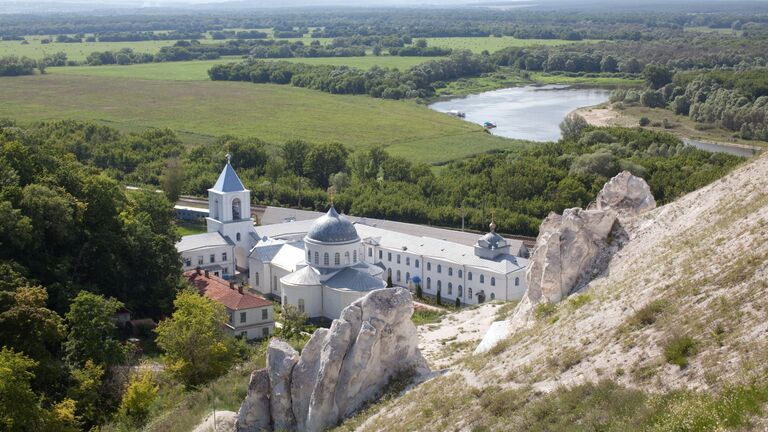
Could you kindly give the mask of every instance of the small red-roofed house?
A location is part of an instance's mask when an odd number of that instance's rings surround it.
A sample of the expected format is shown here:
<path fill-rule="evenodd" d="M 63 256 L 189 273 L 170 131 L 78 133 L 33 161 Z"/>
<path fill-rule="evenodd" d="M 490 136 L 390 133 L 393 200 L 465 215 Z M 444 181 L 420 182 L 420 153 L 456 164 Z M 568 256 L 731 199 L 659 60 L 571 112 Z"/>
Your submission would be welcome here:
<path fill-rule="evenodd" d="M 272 302 L 243 290 L 242 287 L 214 275 L 207 271 L 194 270 L 183 273 L 189 285 L 197 289 L 200 294 L 224 306 L 229 319 L 226 326 L 234 336 L 242 337 L 248 340 L 266 338 L 272 335 L 275 327 L 273 306 Z"/>

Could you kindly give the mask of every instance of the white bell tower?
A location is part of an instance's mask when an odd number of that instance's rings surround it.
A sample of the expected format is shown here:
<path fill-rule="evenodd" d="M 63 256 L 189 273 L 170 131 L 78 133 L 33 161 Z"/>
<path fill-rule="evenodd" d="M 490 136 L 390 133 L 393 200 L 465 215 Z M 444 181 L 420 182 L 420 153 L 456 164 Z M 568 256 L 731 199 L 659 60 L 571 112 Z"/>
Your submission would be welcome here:
<path fill-rule="evenodd" d="M 231 165 L 231 155 L 227 154 L 227 162 L 214 186 L 208 190 L 209 208 L 209 216 L 206 220 L 208 232 L 218 232 L 232 241 L 235 246 L 235 268 L 244 269 L 248 267 L 247 255 L 252 246 L 250 235 L 253 231 L 253 220 L 251 216 L 250 191 L 245 188 Z"/>

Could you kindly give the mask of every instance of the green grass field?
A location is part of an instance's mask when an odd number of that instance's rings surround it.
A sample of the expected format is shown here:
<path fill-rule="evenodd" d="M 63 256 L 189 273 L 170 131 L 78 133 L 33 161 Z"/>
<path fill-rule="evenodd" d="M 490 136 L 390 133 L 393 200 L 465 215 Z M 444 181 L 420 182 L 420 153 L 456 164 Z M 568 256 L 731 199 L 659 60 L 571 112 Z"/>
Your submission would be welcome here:
<path fill-rule="evenodd" d="M 507 35 L 502 37 L 453 37 L 427 38 L 428 45 L 433 46 L 447 47 L 454 49 L 464 49 L 479 53 L 486 49 L 491 53 L 507 47 L 518 46 L 524 47 L 538 45 L 554 46 L 574 43 L 579 42 L 591 42 L 589 41 L 570 41 L 555 39 L 518 39 Z"/>
<path fill-rule="evenodd" d="M 39 37 L 33 38 L 29 37 L 30 44 L 24 45 L 19 41 L 0 41 L 0 57 L 9 55 L 24 56 L 34 59 L 41 59 L 47 54 L 53 54 L 59 52 L 66 52 L 68 60 L 81 61 L 85 60 L 89 54 L 95 51 L 116 51 L 125 48 L 130 48 L 137 52 L 149 53 L 154 54 L 159 52 L 160 48 L 166 46 L 171 46 L 177 41 L 148 41 L 126 42 L 94 42 L 72 43 L 58 43 L 54 42 L 47 44 L 41 44 Z M 209 43 L 218 42 L 210 39 L 203 39 L 201 43 Z"/>
<path fill-rule="evenodd" d="M 561 84 L 580 85 L 603 86 L 615 87 L 620 86 L 639 86 L 643 84 L 643 79 L 631 79 L 611 77 L 572 77 L 561 75 L 551 75 L 546 73 L 536 72 L 532 72 L 529 76 L 532 81 L 542 84 Z"/>
<path fill-rule="evenodd" d="M 224 134 L 257 137 L 277 144 L 293 137 L 313 142 L 338 141 L 351 148 L 365 148 L 381 144 L 388 147 L 391 153 L 419 162 L 437 164 L 490 150 L 515 146 L 518 142 L 486 134 L 479 126 L 433 111 L 409 101 L 390 101 L 361 96 L 333 95 L 321 92 L 287 86 L 233 82 L 142 80 L 122 78 L 51 74 L 20 77 L 0 77 L 0 92 L 4 103 L 0 105 L 0 116 L 26 122 L 50 119 L 94 120 L 126 131 L 139 131 L 148 127 L 165 127 L 177 130 L 185 140 L 203 142 Z"/>
<path fill-rule="evenodd" d="M 129 65 L 88 66 L 62 67 L 50 68 L 46 71 L 51 74 L 86 75 L 104 77 L 113 77 L 183 81 L 200 80 L 208 80 L 207 72 L 213 65 L 235 61 L 240 61 L 240 57 L 233 57 L 216 60 L 204 61 L 170 62 Z M 270 59 L 270 61 L 284 60 L 297 63 L 318 64 L 343 65 L 367 70 L 376 65 L 384 67 L 404 69 L 438 57 L 427 57 L 367 56 L 365 57 L 296 58 L 282 59 Z"/>

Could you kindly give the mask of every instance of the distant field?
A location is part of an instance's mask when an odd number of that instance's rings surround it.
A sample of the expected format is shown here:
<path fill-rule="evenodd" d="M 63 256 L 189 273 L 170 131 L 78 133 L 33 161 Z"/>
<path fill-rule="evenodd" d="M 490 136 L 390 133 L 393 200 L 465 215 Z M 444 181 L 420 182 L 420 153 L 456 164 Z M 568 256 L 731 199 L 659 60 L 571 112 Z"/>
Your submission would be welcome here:
<path fill-rule="evenodd" d="M 240 61 L 240 57 L 233 57 L 216 60 L 204 61 L 170 62 L 139 64 L 134 65 L 82 66 L 49 68 L 47 73 L 54 74 L 83 75 L 106 77 L 115 77 L 168 80 L 208 80 L 207 72 L 213 65 L 235 61 Z M 299 58 L 281 59 L 268 59 L 272 61 L 286 60 L 292 62 L 316 64 L 345 65 L 362 69 L 369 69 L 375 65 L 386 67 L 404 69 L 437 57 L 423 57 L 368 56 L 362 57 Z"/>
<path fill-rule="evenodd" d="M 335 95 L 287 86 L 231 82 L 143 80 L 105 77 L 51 74 L 0 79 L 0 92 L 3 102 L 0 106 L 0 117 L 11 118 L 24 122 L 52 119 L 94 120 L 127 131 L 138 131 L 148 127 L 166 127 L 179 131 L 184 138 L 193 141 L 210 141 L 212 137 L 227 134 L 259 137 L 269 142 L 280 143 L 293 137 L 315 142 L 338 141 L 352 148 L 365 148 L 380 144 L 388 147 L 391 152 L 414 161 L 436 164 L 482 152 L 516 145 L 517 141 L 497 137 L 484 133 L 479 126 L 453 118 L 408 101 L 390 101 L 361 96 Z"/>
<path fill-rule="evenodd" d="M 163 46 L 171 46 L 177 41 L 147 41 L 125 42 L 94 42 L 72 43 L 59 43 L 53 42 L 49 44 L 41 44 L 39 38 L 34 39 L 30 39 L 30 43 L 26 45 L 21 44 L 21 41 L 0 41 L 0 56 L 14 55 L 29 57 L 35 59 L 41 59 L 47 54 L 53 54 L 59 52 L 66 52 L 68 60 L 82 61 L 86 59 L 88 55 L 95 51 L 116 51 L 125 48 L 130 48 L 137 52 L 156 54 Z M 201 43 L 210 43 L 217 42 L 210 39 L 203 39 Z"/>
<path fill-rule="evenodd" d="M 579 84 L 601 86 L 638 86 L 643 84 L 643 79 L 632 79 L 608 77 L 570 77 L 562 75 L 551 75 L 544 73 L 534 72 L 529 74 L 531 80 L 541 84 L 568 84 L 577 85 Z"/>
<path fill-rule="evenodd" d="M 430 46 L 435 46 L 446 47 L 454 49 L 464 49 L 479 53 L 486 49 L 491 53 L 507 47 L 516 46 L 526 46 L 541 45 L 552 46 L 568 44 L 579 42 L 590 42 L 588 41 L 570 41 L 554 39 L 518 39 L 508 36 L 501 37 L 452 37 L 430 38 L 426 39 Z"/>

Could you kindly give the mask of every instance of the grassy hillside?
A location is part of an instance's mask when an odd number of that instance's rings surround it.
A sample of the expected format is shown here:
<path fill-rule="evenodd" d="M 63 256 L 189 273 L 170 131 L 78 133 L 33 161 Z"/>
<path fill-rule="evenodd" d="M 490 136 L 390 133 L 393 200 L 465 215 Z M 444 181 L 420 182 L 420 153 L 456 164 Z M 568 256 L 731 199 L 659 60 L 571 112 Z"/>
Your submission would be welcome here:
<path fill-rule="evenodd" d="M 279 143 L 294 137 L 314 142 L 338 141 L 352 148 L 386 145 L 392 154 L 406 157 L 413 161 L 439 163 L 473 154 L 516 145 L 516 141 L 485 134 L 480 127 L 433 111 L 411 102 L 382 100 L 363 96 L 334 95 L 294 87 L 233 82 L 185 81 L 162 81 L 50 74 L 0 79 L 0 91 L 4 103 L 0 105 L 0 117 L 13 118 L 23 122 L 52 119 L 98 120 L 123 130 L 134 131 L 149 127 L 166 127 L 179 131 L 187 138 L 203 141 L 225 134 L 255 136 L 270 142 Z"/>
<path fill-rule="evenodd" d="M 168 80 L 208 80 L 207 71 L 214 65 L 232 61 L 236 62 L 242 60 L 238 57 L 233 57 L 216 60 L 204 61 L 170 62 L 129 65 L 87 66 L 49 68 L 47 72 L 52 74 L 83 75 L 105 77 L 113 77 Z M 336 57 L 269 59 L 271 61 L 279 61 L 283 60 L 297 63 L 316 64 L 341 65 L 367 70 L 376 65 L 383 67 L 405 69 L 437 57 L 364 56 L 366 57 Z"/>
<path fill-rule="evenodd" d="M 483 355 L 462 355 L 445 374 L 415 388 L 403 396 L 377 404 L 341 425 L 338 430 L 412 430 L 629 431 L 740 431 L 763 430 L 768 426 L 768 287 L 768 192 L 764 186 L 768 173 L 768 153 L 718 181 L 624 225 L 632 240 L 613 258 L 607 271 L 592 281 L 584 291 L 556 305 L 536 308 L 535 321 Z M 466 352 L 467 342 L 444 341 L 445 353 Z"/>

